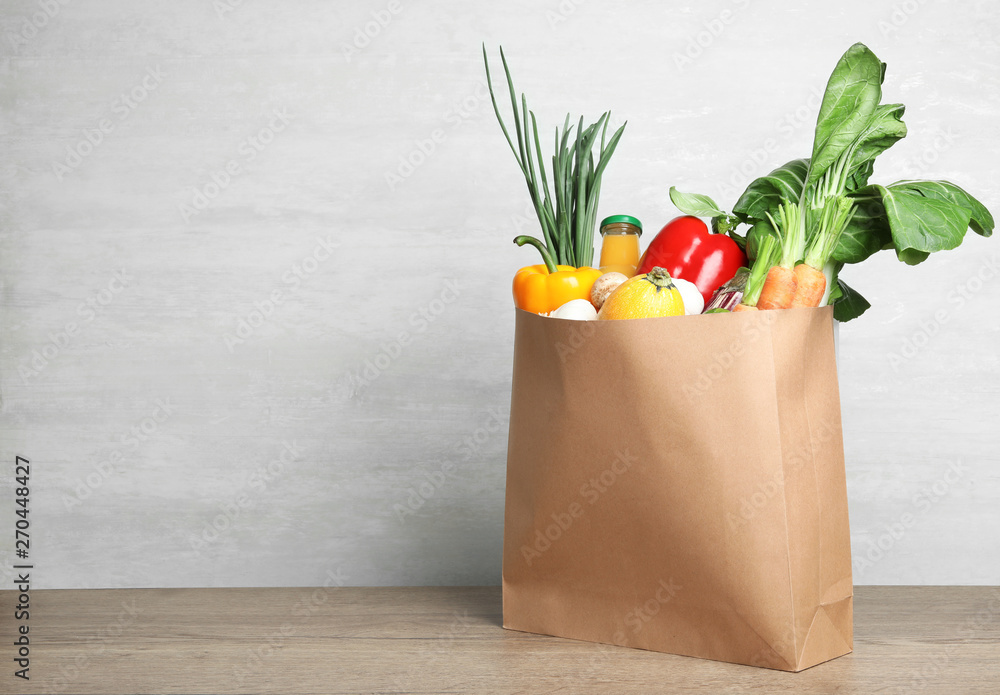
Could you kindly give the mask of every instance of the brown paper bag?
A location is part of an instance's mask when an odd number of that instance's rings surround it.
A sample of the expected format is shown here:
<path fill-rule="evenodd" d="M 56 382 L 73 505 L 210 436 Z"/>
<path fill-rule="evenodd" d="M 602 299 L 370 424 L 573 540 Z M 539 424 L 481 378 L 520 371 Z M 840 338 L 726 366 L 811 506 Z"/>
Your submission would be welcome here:
<path fill-rule="evenodd" d="M 517 311 L 505 513 L 503 571 L 503 616 L 505 628 L 793 671 L 798 671 L 852 651 L 853 598 L 848 514 L 839 396 L 834 349 L 832 307 L 637 320 L 580 322 L 548 318 Z"/>

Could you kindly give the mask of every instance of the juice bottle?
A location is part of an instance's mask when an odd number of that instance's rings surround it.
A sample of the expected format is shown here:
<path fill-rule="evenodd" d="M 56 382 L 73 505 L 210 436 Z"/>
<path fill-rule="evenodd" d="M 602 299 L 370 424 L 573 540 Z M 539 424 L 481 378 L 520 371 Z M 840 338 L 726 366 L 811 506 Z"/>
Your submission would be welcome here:
<path fill-rule="evenodd" d="M 642 229 L 641 222 L 636 218 L 626 215 L 616 215 L 605 218 L 600 225 L 602 240 L 600 263 L 600 269 L 605 272 L 617 271 L 631 278 L 635 273 L 640 259 L 639 246 L 639 239 Z"/>

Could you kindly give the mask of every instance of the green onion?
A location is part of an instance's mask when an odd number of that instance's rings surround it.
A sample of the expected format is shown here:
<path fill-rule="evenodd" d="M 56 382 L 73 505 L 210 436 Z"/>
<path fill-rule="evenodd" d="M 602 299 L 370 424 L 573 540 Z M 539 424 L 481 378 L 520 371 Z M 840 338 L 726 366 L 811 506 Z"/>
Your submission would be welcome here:
<path fill-rule="evenodd" d="M 602 176 L 625 128 L 624 124 L 606 141 L 610 112 L 604 112 L 595 124 L 584 127 L 583 117 L 579 118 L 575 133 L 568 114 L 561 131 L 556 127 L 551 167 L 551 190 L 546 170 L 534 112 L 528 109 L 526 98 L 522 93 L 519 103 L 504 53 L 500 50 L 510 98 L 517 144 L 513 140 L 500 113 L 492 83 L 485 44 L 483 54 L 491 100 L 498 122 L 525 179 L 530 197 L 541 227 L 544 241 L 523 234 L 514 240 L 519 246 L 529 244 L 538 248 L 549 272 L 555 272 L 557 264 L 578 267 L 591 266 L 594 254 L 593 239 L 599 201 Z M 599 134 L 600 142 L 595 162 L 594 148 Z"/>

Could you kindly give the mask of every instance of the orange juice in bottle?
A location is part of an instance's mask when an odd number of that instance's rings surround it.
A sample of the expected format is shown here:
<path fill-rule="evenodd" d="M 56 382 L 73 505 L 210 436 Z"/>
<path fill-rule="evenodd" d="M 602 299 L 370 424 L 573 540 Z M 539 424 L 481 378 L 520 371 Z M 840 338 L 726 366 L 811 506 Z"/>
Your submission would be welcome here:
<path fill-rule="evenodd" d="M 635 273 L 640 259 L 639 246 L 639 239 L 642 229 L 641 222 L 636 218 L 626 215 L 615 215 L 605 218 L 600 225 L 602 240 L 600 263 L 600 269 L 604 272 L 610 272 L 614 271 L 622 273 L 628 277 L 632 277 Z"/>

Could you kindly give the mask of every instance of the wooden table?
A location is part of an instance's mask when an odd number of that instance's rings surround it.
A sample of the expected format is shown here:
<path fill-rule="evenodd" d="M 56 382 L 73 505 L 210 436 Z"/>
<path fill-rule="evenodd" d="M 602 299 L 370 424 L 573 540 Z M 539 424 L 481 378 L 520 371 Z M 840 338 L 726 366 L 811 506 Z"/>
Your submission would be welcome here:
<path fill-rule="evenodd" d="M 30 682 L 14 677 L 14 655 L 16 591 L 0 591 L 0 693 L 281 693 L 286 695 L 328 693 L 710 693 L 718 695 L 745 693 L 944 693 L 951 695 L 1000 692 L 1000 587 L 856 587 L 854 653 L 796 674 L 502 630 L 499 587 L 425 587 L 411 588 L 43 590 L 30 592 Z"/>

